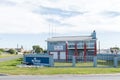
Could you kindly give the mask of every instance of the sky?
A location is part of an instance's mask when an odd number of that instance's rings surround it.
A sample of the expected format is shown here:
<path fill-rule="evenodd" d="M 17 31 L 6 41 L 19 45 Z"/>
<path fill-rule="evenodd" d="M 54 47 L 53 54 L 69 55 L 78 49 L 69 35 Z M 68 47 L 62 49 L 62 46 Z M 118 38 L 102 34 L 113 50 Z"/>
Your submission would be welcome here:
<path fill-rule="evenodd" d="M 46 49 L 46 44 L 45 40 L 50 37 L 59 36 L 73 36 L 90 35 L 94 29 L 97 33 L 97 41 L 101 43 L 100 44 L 101 48 L 108 48 L 116 46 L 120 47 L 120 36 L 119 38 L 120 32 L 120 0 L 0 0 L 0 47 L 3 48 L 13 48 L 17 47 L 17 43 L 20 47 L 21 45 L 26 49 L 31 49 L 33 44 L 34 45 L 39 45 L 45 49 Z"/>

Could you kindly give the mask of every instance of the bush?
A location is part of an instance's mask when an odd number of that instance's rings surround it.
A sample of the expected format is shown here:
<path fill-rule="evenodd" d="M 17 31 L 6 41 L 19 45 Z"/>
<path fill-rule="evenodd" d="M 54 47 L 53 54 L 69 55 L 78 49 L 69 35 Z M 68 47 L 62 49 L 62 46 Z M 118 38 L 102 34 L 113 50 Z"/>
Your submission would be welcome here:
<path fill-rule="evenodd" d="M 1 50 L 0 52 L 0 56 L 2 54 Z"/>
<path fill-rule="evenodd" d="M 42 51 L 45 53 L 47 53 L 47 50 Z"/>
<path fill-rule="evenodd" d="M 4 49 L 0 49 L 0 52 L 4 52 Z"/>
<path fill-rule="evenodd" d="M 8 52 L 11 54 L 15 54 L 16 52 L 17 51 L 13 49 L 9 49 Z"/>
<path fill-rule="evenodd" d="M 43 49 L 38 45 L 33 45 L 35 46 L 32 46 L 35 53 L 43 53 Z"/>

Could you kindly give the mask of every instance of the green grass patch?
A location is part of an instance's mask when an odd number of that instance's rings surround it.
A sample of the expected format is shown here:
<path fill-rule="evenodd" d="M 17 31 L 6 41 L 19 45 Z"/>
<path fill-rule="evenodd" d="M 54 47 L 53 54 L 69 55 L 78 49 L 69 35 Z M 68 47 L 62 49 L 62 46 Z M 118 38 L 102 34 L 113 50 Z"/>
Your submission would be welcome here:
<path fill-rule="evenodd" d="M 101 67 L 113 67 L 114 63 L 113 60 L 99 60 L 97 61 L 98 65 L 96 66 Z"/>
<path fill-rule="evenodd" d="M 16 55 L 14 54 L 1 54 L 0 57 L 1 58 L 9 57 L 14 56 Z"/>
<path fill-rule="evenodd" d="M 47 75 L 62 74 L 106 74 L 110 73 L 111 74 L 116 73 L 120 73 L 120 68 L 93 68 L 93 67 L 91 68 L 87 67 L 89 68 L 85 68 L 75 67 L 76 68 L 71 67 L 67 67 L 63 68 L 63 67 L 58 67 L 60 66 L 69 66 L 72 64 L 70 63 L 55 63 L 56 66 L 59 66 L 57 67 L 49 67 L 33 68 L 22 68 L 16 67 L 16 65 L 21 64 L 22 59 L 21 58 L 19 59 L 9 61 L 3 62 L 0 63 L 0 73 L 6 74 L 17 75 Z M 83 63 L 81 64 L 77 63 L 78 67 L 80 65 L 88 65 L 88 63 Z M 89 63 L 90 65 L 92 64 L 90 63 Z"/>
<path fill-rule="evenodd" d="M 72 63 L 62 62 L 55 62 L 54 65 L 56 67 L 71 67 L 72 65 Z"/>
<path fill-rule="evenodd" d="M 76 65 L 76 67 L 93 67 L 93 62 L 77 62 Z M 68 62 L 69 63 L 63 62 L 65 63 L 61 62 L 57 62 L 53 65 L 56 67 L 72 67 L 72 63 Z"/>

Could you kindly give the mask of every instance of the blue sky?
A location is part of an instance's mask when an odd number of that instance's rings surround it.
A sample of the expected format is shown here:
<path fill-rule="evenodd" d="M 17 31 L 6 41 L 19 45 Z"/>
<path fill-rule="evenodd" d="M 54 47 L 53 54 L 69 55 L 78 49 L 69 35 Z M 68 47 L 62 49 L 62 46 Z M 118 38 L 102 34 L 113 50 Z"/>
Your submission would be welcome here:
<path fill-rule="evenodd" d="M 60 36 L 73 35 L 77 36 L 82 35 L 90 35 L 93 30 L 96 30 L 98 39 L 101 43 L 101 48 L 109 48 L 115 46 L 116 46 L 120 47 L 120 36 L 119 38 L 120 32 L 120 5 L 120 1 L 118 0 L 33 0 L 0 0 L 0 47 L 16 47 L 18 43 L 20 47 L 22 45 L 23 45 L 25 49 L 31 49 L 32 45 L 36 45 L 37 44 L 43 47 L 44 48 L 46 47 L 46 43 L 45 41 L 48 37 L 55 36 Z"/>
<path fill-rule="evenodd" d="M 42 34 L 0 34 L 0 47 L 3 48 L 1 47 L 8 48 L 12 48 L 10 47 L 15 48 L 17 48 L 17 44 L 19 48 L 20 47 L 23 46 L 24 48 L 28 50 L 32 49 L 32 46 L 35 45 L 39 45 L 45 49 L 46 49 L 46 45 L 45 38 L 46 40 L 48 36 L 49 35 L 44 33 Z"/>

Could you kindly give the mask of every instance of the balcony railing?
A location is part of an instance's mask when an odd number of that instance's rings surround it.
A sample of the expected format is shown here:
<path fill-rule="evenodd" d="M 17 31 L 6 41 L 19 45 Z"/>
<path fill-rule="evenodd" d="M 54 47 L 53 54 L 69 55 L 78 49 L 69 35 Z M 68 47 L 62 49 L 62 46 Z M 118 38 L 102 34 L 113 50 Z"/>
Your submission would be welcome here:
<path fill-rule="evenodd" d="M 68 49 L 75 49 L 75 45 L 68 45 Z M 77 45 L 77 49 L 84 49 L 84 45 Z M 86 45 L 86 47 L 87 49 L 92 48 L 94 48 L 94 45 Z"/>

